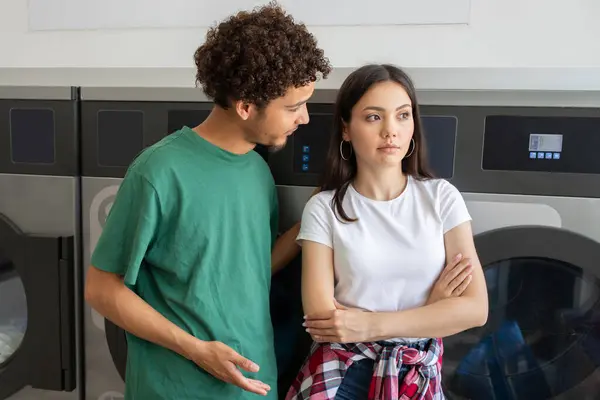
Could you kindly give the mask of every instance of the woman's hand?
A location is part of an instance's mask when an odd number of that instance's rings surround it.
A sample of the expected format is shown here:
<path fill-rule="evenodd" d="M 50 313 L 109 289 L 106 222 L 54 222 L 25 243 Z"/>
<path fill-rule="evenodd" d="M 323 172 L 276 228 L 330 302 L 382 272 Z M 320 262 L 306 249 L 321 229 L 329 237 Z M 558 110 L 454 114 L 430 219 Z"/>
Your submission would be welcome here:
<path fill-rule="evenodd" d="M 342 343 L 353 343 L 369 341 L 371 334 L 370 329 L 372 324 L 369 321 L 372 313 L 361 310 L 344 307 L 334 300 L 336 309 L 311 315 L 307 315 L 303 324 L 307 329 L 306 330 L 311 336 L 315 342 Z"/>
<path fill-rule="evenodd" d="M 458 254 L 443 270 L 433 287 L 426 304 L 431 304 L 443 299 L 451 297 L 458 297 L 465 291 L 472 279 L 472 271 L 471 260 L 468 258 L 463 258 L 461 254 Z"/>

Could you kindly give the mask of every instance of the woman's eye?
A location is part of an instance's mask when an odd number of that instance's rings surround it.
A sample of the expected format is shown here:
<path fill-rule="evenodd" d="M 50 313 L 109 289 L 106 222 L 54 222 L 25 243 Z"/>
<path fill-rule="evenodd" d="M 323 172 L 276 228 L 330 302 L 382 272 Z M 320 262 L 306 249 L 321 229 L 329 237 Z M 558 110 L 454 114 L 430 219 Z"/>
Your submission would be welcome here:
<path fill-rule="evenodd" d="M 371 122 L 379 119 L 379 116 L 377 115 L 370 115 L 368 116 L 367 117 L 367 121 Z"/>

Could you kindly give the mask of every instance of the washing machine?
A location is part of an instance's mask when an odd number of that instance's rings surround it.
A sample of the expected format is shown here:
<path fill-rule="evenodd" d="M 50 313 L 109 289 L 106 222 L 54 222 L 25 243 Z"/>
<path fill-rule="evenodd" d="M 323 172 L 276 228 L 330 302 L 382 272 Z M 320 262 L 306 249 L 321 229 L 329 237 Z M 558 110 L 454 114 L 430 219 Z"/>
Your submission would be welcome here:
<path fill-rule="evenodd" d="M 600 393 L 600 152 L 600 92 L 514 92 L 458 91 L 422 94 L 423 113 L 454 116 L 458 123 L 453 175 L 450 180 L 462 193 L 471 214 L 475 243 L 485 274 L 489 299 L 489 318 L 485 325 L 444 339 L 443 384 L 447 398 L 480 400 L 599 399 Z"/>
<path fill-rule="evenodd" d="M 120 184 L 131 162 L 142 150 L 183 126 L 195 126 L 205 119 L 212 107 L 201 94 L 199 89 L 106 88 L 92 88 L 82 87 L 81 92 L 82 160 L 82 211 L 84 275 L 88 270 L 91 257 Z M 124 331 L 107 320 L 86 304 L 84 310 L 86 365 L 86 400 L 114 400 L 124 398 L 124 384 L 127 353 L 127 343 Z"/>
<path fill-rule="evenodd" d="M 309 123 L 300 127 L 288 140 L 286 147 L 279 152 L 270 154 L 268 160 L 277 188 L 280 206 L 280 232 L 284 232 L 301 219 L 303 210 L 314 189 L 318 186 L 323 172 L 334 120 L 334 104 L 337 94 L 336 89 L 317 89 L 307 105 L 310 117 Z M 282 400 L 301 367 L 309 351 L 312 340 L 302 327 L 303 317 L 301 294 L 301 253 L 285 268 L 273 276 L 271 295 L 273 324 L 275 331 L 275 344 L 279 370 L 279 395 Z M 431 170 L 440 178 L 451 179 L 454 173 L 458 120 L 455 114 L 433 111 L 422 118 L 427 153 Z"/>
<path fill-rule="evenodd" d="M 76 400 L 81 398 L 82 374 L 81 363 L 81 335 L 79 314 L 81 301 L 79 220 L 78 117 L 77 90 L 70 87 L 0 87 L 0 399 L 23 400 Z"/>

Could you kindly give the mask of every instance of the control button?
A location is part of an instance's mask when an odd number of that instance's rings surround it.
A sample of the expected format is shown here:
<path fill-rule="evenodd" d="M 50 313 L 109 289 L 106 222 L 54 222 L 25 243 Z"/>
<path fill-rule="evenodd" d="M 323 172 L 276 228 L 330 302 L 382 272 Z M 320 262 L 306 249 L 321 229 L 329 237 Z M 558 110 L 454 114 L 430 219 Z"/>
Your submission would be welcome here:
<path fill-rule="evenodd" d="M 544 157 L 544 152 L 538 152 L 538 157 L 539 159 L 543 159 Z"/>
<path fill-rule="evenodd" d="M 304 154 L 302 157 L 302 161 L 304 162 L 308 162 L 309 160 L 309 156 L 308 154 Z"/>
<path fill-rule="evenodd" d="M 302 166 L 302 170 L 304 171 L 308 171 L 309 167 L 308 164 L 303 164 Z"/>
<path fill-rule="evenodd" d="M 545 158 L 548 159 L 552 159 L 552 154 L 551 152 L 547 152 L 546 154 L 545 152 Z"/>
<path fill-rule="evenodd" d="M 555 152 L 554 154 L 553 152 L 553 159 L 560 159 L 560 153 Z"/>
<path fill-rule="evenodd" d="M 537 155 L 537 152 L 530 152 L 530 156 L 529 154 L 530 159 L 536 159 Z"/>
<path fill-rule="evenodd" d="M 303 153 L 309 153 L 310 149 L 309 150 L 309 146 L 305 145 L 304 147 L 303 145 Z"/>

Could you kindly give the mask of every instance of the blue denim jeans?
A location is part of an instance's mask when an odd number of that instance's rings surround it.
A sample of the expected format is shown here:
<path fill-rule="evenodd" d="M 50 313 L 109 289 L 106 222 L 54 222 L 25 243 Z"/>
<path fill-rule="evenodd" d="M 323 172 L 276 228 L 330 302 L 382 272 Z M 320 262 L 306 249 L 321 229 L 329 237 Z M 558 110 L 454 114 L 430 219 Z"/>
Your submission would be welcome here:
<path fill-rule="evenodd" d="M 375 360 L 364 359 L 353 363 L 347 371 L 334 399 L 338 400 L 367 400 L 375 364 Z M 408 347 L 415 348 L 421 350 L 425 350 L 428 341 L 424 340 L 417 342 L 407 344 Z M 410 366 L 403 365 L 399 372 L 399 380 L 402 380 L 408 371 Z"/>

